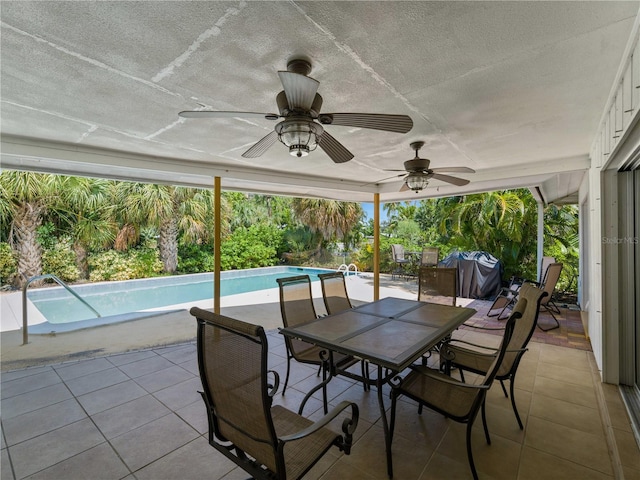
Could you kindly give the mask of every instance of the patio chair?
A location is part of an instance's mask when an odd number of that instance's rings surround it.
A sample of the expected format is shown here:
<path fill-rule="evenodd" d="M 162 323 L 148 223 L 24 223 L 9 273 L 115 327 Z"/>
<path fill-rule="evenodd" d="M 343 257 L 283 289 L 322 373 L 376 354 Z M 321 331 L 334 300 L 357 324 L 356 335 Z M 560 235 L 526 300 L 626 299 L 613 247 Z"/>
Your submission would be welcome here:
<path fill-rule="evenodd" d="M 420 262 L 420 266 L 437 266 L 439 261 L 439 247 L 424 247 L 422 250 Z"/>
<path fill-rule="evenodd" d="M 467 454 L 470 467 L 474 480 L 478 479 L 473 457 L 471 445 L 471 434 L 473 423 L 479 410 L 481 410 L 485 436 L 487 443 L 491 443 L 486 421 L 485 402 L 486 394 L 490 387 L 502 362 L 513 331 L 514 324 L 521 314 L 519 310 L 514 310 L 506 324 L 503 340 L 497 354 L 493 355 L 491 365 L 480 384 L 468 384 L 457 380 L 437 370 L 424 366 L 412 366 L 410 372 L 392 388 L 391 397 L 390 435 L 393 439 L 397 404 L 397 399 L 401 396 L 405 396 L 419 403 L 419 414 L 425 406 L 457 422 L 467 424 L 466 433 L 466 440 Z"/>
<path fill-rule="evenodd" d="M 301 340 L 285 336 L 285 343 L 287 354 L 287 369 L 282 394 L 285 394 L 290 374 L 290 364 L 292 359 L 304 364 L 317 365 L 322 373 L 323 384 L 326 380 L 328 372 L 333 375 L 341 374 L 364 382 L 365 376 L 363 371 L 360 377 L 345 370 L 359 361 L 353 357 L 337 353 L 329 352 L 325 349 Z M 276 279 L 279 285 L 281 311 L 283 323 L 285 327 L 295 326 L 315 320 L 317 317 L 312 295 L 310 277 L 306 275 L 296 276 Z M 323 388 L 323 398 L 325 413 L 327 410 L 326 384 Z"/>
<path fill-rule="evenodd" d="M 563 263 L 553 263 L 548 266 L 543 282 L 539 286 L 548 294 L 541 300 L 541 307 L 551 315 L 555 323 L 553 326 L 546 328 L 538 324 L 538 328 L 544 331 L 548 331 L 556 329 L 560 327 L 560 325 L 554 313 L 559 314 L 561 313 L 558 307 L 553 300 L 556 285 L 558 281 L 563 267 Z"/>
<path fill-rule="evenodd" d="M 510 397 L 513 410 L 520 429 L 524 428 L 516 406 L 514 385 L 518 366 L 536 327 L 542 299 L 547 296 L 546 292 L 530 283 L 525 283 L 519 291 L 518 302 L 515 307 L 515 311 L 521 312 L 521 316 L 515 323 L 514 329 L 504 357 L 495 377 L 500 383 L 505 397 L 509 398 L 504 383 L 505 379 L 510 381 Z M 464 371 L 468 371 L 478 374 L 484 375 L 488 372 L 497 353 L 496 349 L 456 339 L 445 343 L 440 350 L 440 356 L 444 361 L 446 373 L 450 373 L 453 366 L 460 370 L 461 379 L 464 383 Z M 483 330 L 497 330 L 496 328 L 474 327 Z"/>
<path fill-rule="evenodd" d="M 317 274 L 321 283 L 324 302 L 327 312 L 330 315 L 353 308 L 348 295 L 346 287 L 345 276 L 341 271 L 321 274 Z M 370 391 L 368 369 L 368 365 L 365 360 L 361 360 L 362 374 L 364 378 L 363 384 L 365 391 Z"/>
<path fill-rule="evenodd" d="M 279 380 L 278 373 L 267 369 L 268 346 L 264 328 L 194 307 L 189 311 L 197 320 L 197 347 L 199 371 L 203 389 L 201 393 L 207 410 L 209 444 L 250 474 L 252 478 L 265 480 L 282 479 L 300 479 L 333 445 L 346 454 L 350 453 L 354 432 L 358 424 L 359 412 L 357 404 L 345 401 L 341 402 L 326 415 L 314 422 L 279 405 L 273 405 L 273 397 L 278 388 Z M 339 416 L 344 417 L 341 434 L 334 431 L 327 424 Z"/>
<path fill-rule="evenodd" d="M 509 286 L 502 289 L 489 309 L 487 316 L 492 317 L 498 316 L 498 320 L 503 320 L 508 317 L 504 313 L 513 306 L 517 300 L 518 291 L 524 282 L 530 282 L 542 284 L 548 268 L 555 261 L 554 257 L 546 256 L 542 258 L 540 273 L 538 279 L 534 282 L 518 276 L 511 277 Z M 498 314 L 490 312 L 499 310 Z"/>
<path fill-rule="evenodd" d="M 337 272 L 318 274 L 321 283 L 324 302 L 328 314 L 332 314 L 351 309 L 352 305 L 348 296 L 344 273 L 339 271 Z"/>
<path fill-rule="evenodd" d="M 399 244 L 391 244 L 392 252 L 392 257 L 394 262 L 396 266 L 392 273 L 392 280 L 398 275 L 402 277 L 405 277 L 407 273 L 405 267 L 411 264 L 411 260 L 406 258 L 405 257 L 404 247 Z"/>
<path fill-rule="evenodd" d="M 457 268 L 419 267 L 419 282 L 418 301 L 451 305 L 456 306 L 457 288 Z"/>

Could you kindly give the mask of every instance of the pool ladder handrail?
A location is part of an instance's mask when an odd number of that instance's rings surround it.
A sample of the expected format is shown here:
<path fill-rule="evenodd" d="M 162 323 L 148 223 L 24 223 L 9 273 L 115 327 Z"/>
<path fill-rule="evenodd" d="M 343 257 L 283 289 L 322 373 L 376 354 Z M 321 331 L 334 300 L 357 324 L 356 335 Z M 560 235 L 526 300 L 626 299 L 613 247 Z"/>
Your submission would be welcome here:
<path fill-rule="evenodd" d="M 23 345 L 28 344 L 28 325 L 27 302 L 27 290 L 30 284 L 35 281 L 45 279 L 51 279 L 64 288 L 92 311 L 100 319 L 101 314 L 61 279 L 53 274 L 44 274 L 42 275 L 37 275 L 27 279 L 22 289 L 22 299 L 23 321 Z"/>

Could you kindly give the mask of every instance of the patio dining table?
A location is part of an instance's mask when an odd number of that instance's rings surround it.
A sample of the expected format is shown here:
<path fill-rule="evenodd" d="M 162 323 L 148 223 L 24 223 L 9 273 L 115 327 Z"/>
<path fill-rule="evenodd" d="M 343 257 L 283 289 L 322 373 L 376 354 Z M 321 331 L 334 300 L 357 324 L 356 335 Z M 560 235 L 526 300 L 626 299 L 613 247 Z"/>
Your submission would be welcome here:
<path fill-rule="evenodd" d="M 392 297 L 388 297 L 346 311 L 320 318 L 304 324 L 280 329 L 281 333 L 325 348 L 331 352 L 336 352 L 357 357 L 377 366 L 377 376 L 369 382 L 377 387 L 377 394 L 385 438 L 388 476 L 393 477 L 393 469 L 391 451 L 391 440 L 382 391 L 384 384 L 389 383 L 393 387 L 392 379 L 412 364 L 473 315 L 477 311 L 469 308 L 428 303 Z"/>

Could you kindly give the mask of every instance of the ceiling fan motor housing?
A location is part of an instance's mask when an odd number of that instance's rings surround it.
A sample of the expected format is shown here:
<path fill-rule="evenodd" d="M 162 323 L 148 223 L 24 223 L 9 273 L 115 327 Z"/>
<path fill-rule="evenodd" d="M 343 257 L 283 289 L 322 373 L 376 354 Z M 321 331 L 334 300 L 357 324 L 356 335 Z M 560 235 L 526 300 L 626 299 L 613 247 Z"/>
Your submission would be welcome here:
<path fill-rule="evenodd" d="M 276 101 L 279 112 L 281 116 L 286 117 L 291 114 L 298 113 L 290 109 L 287 99 L 285 91 L 283 89 L 276 97 Z M 320 110 L 322 106 L 323 100 L 321 95 L 316 93 L 312 104 L 308 112 L 302 112 L 305 113 L 309 113 L 313 119 L 319 117 Z"/>
<path fill-rule="evenodd" d="M 418 158 L 414 158 L 404 162 L 404 167 L 406 171 L 411 172 L 425 172 L 429 170 L 430 160 L 426 159 Z"/>

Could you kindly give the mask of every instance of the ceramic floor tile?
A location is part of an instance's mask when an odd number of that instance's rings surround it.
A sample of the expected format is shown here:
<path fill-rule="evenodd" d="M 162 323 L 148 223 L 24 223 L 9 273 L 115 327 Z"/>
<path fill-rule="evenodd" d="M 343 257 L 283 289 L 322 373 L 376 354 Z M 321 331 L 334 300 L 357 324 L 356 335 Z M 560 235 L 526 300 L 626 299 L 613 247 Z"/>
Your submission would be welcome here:
<path fill-rule="evenodd" d="M 540 352 L 540 361 L 543 363 L 549 363 L 557 366 L 590 372 L 591 370 L 589 359 L 591 352 L 550 345 L 543 345 Z"/>
<path fill-rule="evenodd" d="M 5 399 L 1 404 L 3 421 L 25 413 L 39 409 L 71 398 L 72 394 L 64 384 L 61 383 Z"/>
<path fill-rule="evenodd" d="M 236 464 L 212 447 L 205 438 L 199 437 L 191 442 L 177 449 L 147 466 L 135 472 L 137 480 L 164 480 L 187 479 L 202 479 L 215 480 L 223 477 L 235 468 Z"/>
<path fill-rule="evenodd" d="M 122 404 L 134 399 L 149 394 L 132 380 L 117 384 L 76 397 L 89 414 L 93 415 L 97 413 Z"/>
<path fill-rule="evenodd" d="M 179 409 L 175 411 L 176 414 L 201 434 L 206 434 L 208 431 L 208 423 L 205 405 L 202 400 L 197 400 L 191 404 Z"/>
<path fill-rule="evenodd" d="M 173 348 L 168 351 L 159 351 L 155 353 L 157 353 L 173 363 L 177 364 L 181 364 L 185 362 L 193 360 L 197 360 L 197 354 L 196 345 L 194 344 L 192 345 L 182 346 L 178 348 Z"/>
<path fill-rule="evenodd" d="M 71 398 L 55 404 L 14 417 L 9 419 L 3 420 L 3 427 L 8 445 L 13 445 L 72 423 L 87 417 L 86 413 L 74 398 Z"/>
<path fill-rule="evenodd" d="M 15 479 L 12 468 L 7 449 L 2 449 L 0 452 L 0 478 L 3 480 L 13 480 Z"/>
<path fill-rule="evenodd" d="M 523 450 L 520 465 L 518 480 L 565 480 L 569 479 L 592 480 L 613 480 L 613 476 L 602 472 L 585 467 L 576 463 L 536 449 L 525 446 Z"/>
<path fill-rule="evenodd" d="M 461 461 L 436 452 L 430 459 L 422 473 L 417 480 L 442 480 L 446 479 L 467 480 L 473 480 L 472 474 L 468 463 L 465 459 Z M 490 478 L 481 472 L 479 477 L 483 480 L 490 480 Z"/>
<path fill-rule="evenodd" d="M 633 433 L 617 429 L 613 429 L 619 456 L 622 465 L 630 468 L 634 470 L 640 471 L 640 450 L 634 439 Z"/>
<path fill-rule="evenodd" d="M 117 368 L 112 366 L 112 367 L 95 374 L 91 374 L 71 379 L 65 382 L 68 387 L 75 396 L 79 396 L 88 393 L 129 380 L 129 377 Z"/>
<path fill-rule="evenodd" d="M 19 378 L 14 380 L 2 382 L 1 396 L 2 400 L 53 385 L 61 383 L 62 381 L 55 371 L 51 370 L 26 377 Z"/>
<path fill-rule="evenodd" d="M 165 416 L 111 440 L 111 444 L 125 463 L 133 472 L 161 458 L 174 450 L 179 448 L 195 439 L 199 434 L 187 424 L 174 414 Z"/>
<path fill-rule="evenodd" d="M 17 479 L 21 479 L 58 463 L 104 442 L 104 438 L 89 419 L 85 419 L 21 443 L 9 448 Z"/>
<path fill-rule="evenodd" d="M 108 480 L 126 478 L 129 470 L 108 443 L 103 443 L 88 450 L 41 471 L 34 475 L 29 477 L 29 480 L 102 480 Z"/>
<path fill-rule="evenodd" d="M 491 437 L 491 445 L 487 444 L 484 433 L 483 428 L 473 428 L 471 438 L 472 449 L 477 471 L 496 479 L 511 479 L 516 478 L 522 445 L 518 442 L 506 439 L 490 431 Z M 450 427 L 436 451 L 439 454 L 448 456 L 461 463 L 468 463 L 466 452 L 466 424 L 451 422 Z M 479 417 L 476 422 L 481 423 Z"/>
<path fill-rule="evenodd" d="M 74 364 L 65 364 L 54 367 L 62 379 L 66 381 L 75 378 L 96 373 L 114 367 L 106 358 L 98 358 L 94 359 L 80 361 Z"/>
<path fill-rule="evenodd" d="M 186 381 L 158 391 L 153 394 L 160 401 L 169 408 L 175 411 L 198 400 L 202 401 L 201 396 L 198 392 L 203 390 L 200 379 L 195 377 Z"/>
<path fill-rule="evenodd" d="M 116 366 L 120 366 L 140 360 L 150 358 L 157 356 L 157 354 L 150 350 L 142 350 L 138 351 L 106 357 L 109 362 Z"/>
<path fill-rule="evenodd" d="M 139 360 L 119 366 L 120 370 L 131 378 L 135 378 L 171 367 L 173 365 L 170 361 L 159 355 L 155 355 L 152 357 Z"/>
<path fill-rule="evenodd" d="M 93 415 L 92 419 L 107 439 L 113 438 L 168 414 L 171 411 L 150 395 L 146 395 L 139 398 Z"/>
<path fill-rule="evenodd" d="M 148 392 L 152 393 L 188 380 L 194 378 L 194 375 L 190 372 L 179 366 L 173 365 L 158 371 L 137 377 L 133 380 Z"/>
<path fill-rule="evenodd" d="M 577 370 L 570 367 L 559 366 L 549 363 L 545 363 L 541 361 L 538 365 L 537 374 L 538 377 L 543 377 L 581 386 L 588 387 L 593 387 L 593 379 L 591 371 L 583 370 Z"/>
<path fill-rule="evenodd" d="M 17 370 L 7 372 L 3 372 L 0 374 L 0 378 L 4 387 L 4 383 L 13 380 L 53 370 L 52 366 L 42 366 L 40 367 L 33 367 Z"/>
<path fill-rule="evenodd" d="M 539 394 L 546 395 L 551 397 L 580 405 L 598 409 L 598 404 L 593 386 L 587 387 L 568 383 L 561 380 L 557 380 L 544 377 L 537 377 L 534 387 L 534 394 Z"/>
<path fill-rule="evenodd" d="M 530 417 L 528 422 L 525 440 L 525 445 L 576 463 L 609 475 L 613 474 L 611 462 L 606 444 L 603 440 L 603 435 L 596 435 L 550 422 L 536 417 Z"/>
<path fill-rule="evenodd" d="M 583 406 L 543 395 L 533 395 L 530 416 L 534 416 L 558 424 L 597 435 L 604 435 L 604 429 L 600 418 L 600 414 L 598 409 Z"/>

